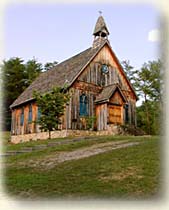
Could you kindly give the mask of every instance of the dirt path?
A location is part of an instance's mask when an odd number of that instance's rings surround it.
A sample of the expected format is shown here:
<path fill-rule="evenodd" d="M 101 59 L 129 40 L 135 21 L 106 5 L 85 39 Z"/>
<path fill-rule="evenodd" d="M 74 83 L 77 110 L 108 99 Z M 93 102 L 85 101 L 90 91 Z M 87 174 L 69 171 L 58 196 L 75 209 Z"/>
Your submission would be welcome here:
<path fill-rule="evenodd" d="M 62 152 L 58 152 L 55 154 L 49 155 L 43 158 L 37 159 L 39 160 L 31 160 L 24 162 L 19 162 L 18 165 L 22 167 L 35 167 L 38 169 L 42 170 L 46 170 L 51 169 L 60 163 L 67 161 L 80 159 L 103 153 L 113 150 L 127 147 L 140 144 L 138 143 L 140 142 L 129 142 L 126 140 L 127 141 L 122 140 L 124 141 L 119 141 L 103 143 L 96 144 L 89 147 L 82 148 L 74 150 L 75 151 Z"/>

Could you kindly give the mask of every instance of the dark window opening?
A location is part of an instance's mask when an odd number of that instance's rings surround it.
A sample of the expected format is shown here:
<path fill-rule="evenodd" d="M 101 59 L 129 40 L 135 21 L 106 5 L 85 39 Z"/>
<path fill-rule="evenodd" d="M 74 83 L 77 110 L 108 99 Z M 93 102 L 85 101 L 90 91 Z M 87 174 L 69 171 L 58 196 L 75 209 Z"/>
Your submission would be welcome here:
<path fill-rule="evenodd" d="M 23 126 L 24 122 L 24 108 L 22 108 L 20 119 L 20 125 Z"/>
<path fill-rule="evenodd" d="M 125 123 L 128 123 L 129 121 L 129 107 L 127 103 L 125 106 Z"/>

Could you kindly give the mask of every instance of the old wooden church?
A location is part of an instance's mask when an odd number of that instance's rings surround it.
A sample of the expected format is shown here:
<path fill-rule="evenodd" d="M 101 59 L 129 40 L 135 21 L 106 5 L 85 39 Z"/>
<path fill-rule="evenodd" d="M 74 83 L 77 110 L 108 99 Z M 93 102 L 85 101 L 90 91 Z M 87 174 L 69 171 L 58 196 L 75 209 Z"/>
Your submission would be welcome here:
<path fill-rule="evenodd" d="M 11 106 L 12 114 L 12 128 L 11 132 L 12 136 L 11 140 L 15 143 L 22 141 L 27 141 L 31 139 L 40 139 L 45 138 L 45 133 L 40 131 L 39 126 L 36 122 L 41 115 L 33 95 L 34 90 L 44 93 L 51 90 L 55 86 L 62 86 L 67 85 L 68 89 L 72 94 L 69 104 L 65 107 L 65 113 L 62 119 L 62 124 L 60 127 L 60 131 L 56 131 L 57 135 L 64 136 L 69 134 L 73 131 L 78 131 L 79 133 L 87 130 L 89 119 L 96 119 L 92 124 L 91 129 L 96 131 L 94 132 L 108 131 L 113 134 L 113 129 L 118 125 L 129 124 L 136 125 L 136 104 L 137 96 L 130 82 L 126 76 L 123 69 L 110 45 L 108 38 L 109 32 L 102 15 L 100 15 L 96 23 L 93 34 L 94 38 L 92 46 L 84 51 L 58 64 L 50 70 L 42 73 L 40 75 L 14 102 Z"/>

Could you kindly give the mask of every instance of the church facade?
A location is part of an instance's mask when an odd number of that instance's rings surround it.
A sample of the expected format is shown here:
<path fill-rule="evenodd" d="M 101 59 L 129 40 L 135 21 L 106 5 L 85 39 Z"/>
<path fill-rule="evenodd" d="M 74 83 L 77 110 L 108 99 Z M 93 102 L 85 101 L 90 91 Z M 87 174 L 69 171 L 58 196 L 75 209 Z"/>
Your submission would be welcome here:
<path fill-rule="evenodd" d="M 53 87 L 58 86 L 62 87 L 66 85 L 71 95 L 69 103 L 66 105 L 65 112 L 62 118 L 62 123 L 60 127 L 61 136 L 65 136 L 62 131 L 68 131 L 75 130 L 79 131 L 94 130 L 95 132 L 108 131 L 113 131 L 113 126 L 129 124 L 136 125 L 136 106 L 137 96 L 130 82 L 126 76 L 122 67 L 119 61 L 111 47 L 108 38 L 109 32 L 103 17 L 100 15 L 96 23 L 93 34 L 94 35 L 94 39 L 92 47 L 58 64 L 52 69 L 42 73 L 40 75 L 13 103 L 10 107 L 12 112 L 11 141 L 18 143 L 26 137 L 26 141 L 32 139 L 39 138 L 40 140 L 42 134 L 37 123 L 36 123 L 40 117 L 40 112 L 35 100 L 33 97 L 33 92 L 36 91 L 43 93 L 50 91 Z"/>

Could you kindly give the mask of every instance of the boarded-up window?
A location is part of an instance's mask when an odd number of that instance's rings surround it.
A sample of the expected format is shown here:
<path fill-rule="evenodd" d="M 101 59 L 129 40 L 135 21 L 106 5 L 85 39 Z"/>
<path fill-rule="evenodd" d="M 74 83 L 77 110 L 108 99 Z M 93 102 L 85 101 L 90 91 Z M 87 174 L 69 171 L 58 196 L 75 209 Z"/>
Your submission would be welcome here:
<path fill-rule="evenodd" d="M 84 94 L 83 93 L 80 97 L 80 116 L 87 116 L 88 114 L 88 99 L 86 95 Z"/>

